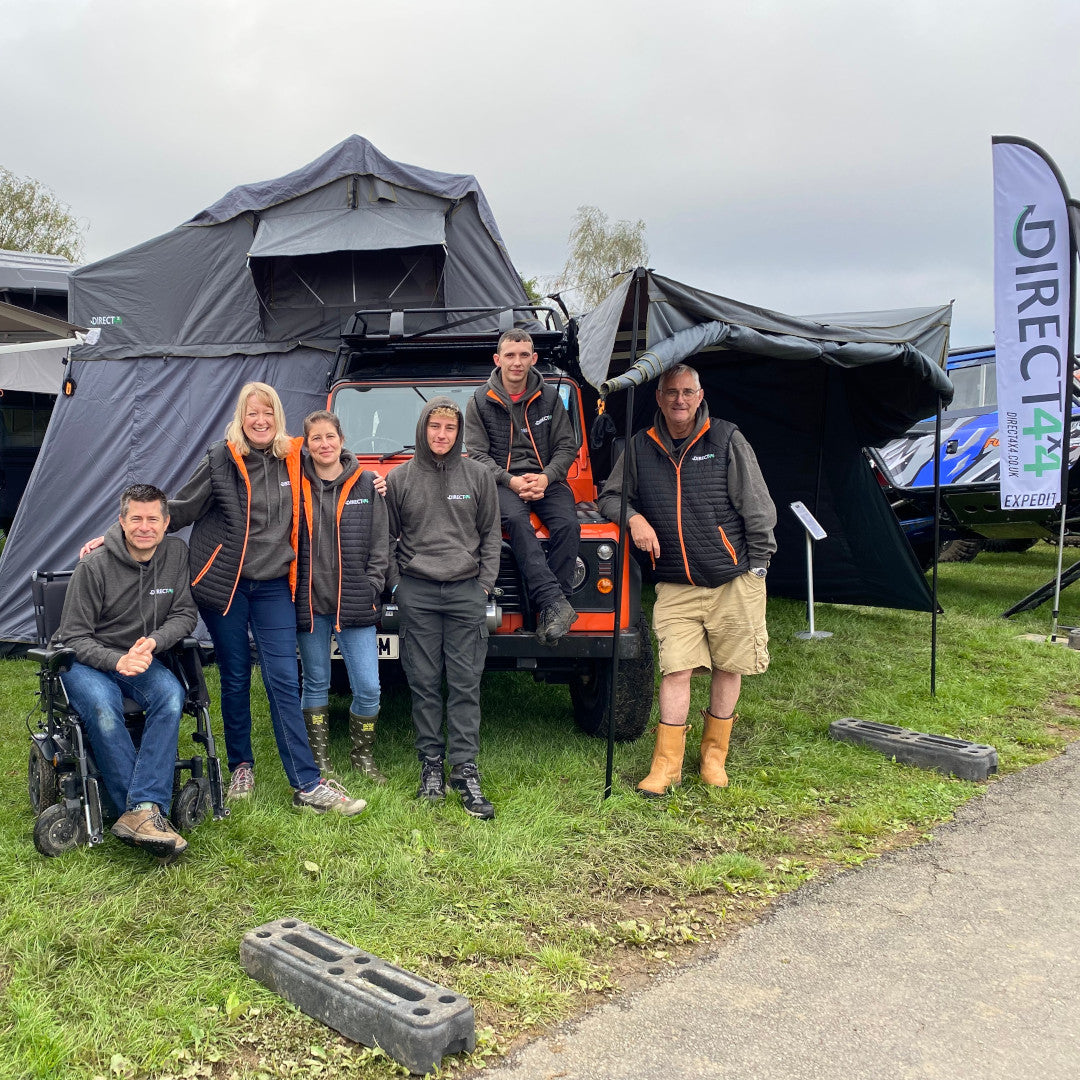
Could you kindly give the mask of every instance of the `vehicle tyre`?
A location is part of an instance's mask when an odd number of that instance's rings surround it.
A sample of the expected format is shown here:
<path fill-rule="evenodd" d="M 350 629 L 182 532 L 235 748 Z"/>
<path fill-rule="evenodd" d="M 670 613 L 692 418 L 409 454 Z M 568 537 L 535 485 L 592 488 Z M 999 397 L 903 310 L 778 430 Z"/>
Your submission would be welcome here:
<path fill-rule="evenodd" d="M 939 563 L 950 562 L 971 562 L 983 548 L 983 541 L 976 539 L 957 539 L 944 542 L 940 547 L 938 559 Z"/>
<path fill-rule="evenodd" d="M 654 662 L 650 632 L 645 617 L 640 616 L 637 630 L 641 638 L 641 656 L 633 660 L 621 660 L 619 666 L 619 684 L 617 689 L 614 737 L 617 742 L 633 741 L 645 732 L 651 715 L 654 692 Z M 589 736 L 607 739 L 611 683 L 611 668 L 608 658 L 591 661 L 587 670 L 570 678 L 569 687 L 575 722 L 580 730 Z"/>
<path fill-rule="evenodd" d="M 42 810 L 56 803 L 59 797 L 59 787 L 54 766 L 45 758 L 36 739 L 32 739 L 30 749 L 28 765 L 28 796 L 34 814 L 40 814 Z"/>
<path fill-rule="evenodd" d="M 44 808 L 35 822 L 33 833 L 34 844 L 39 853 L 47 857 L 58 856 L 88 841 L 85 824 L 80 813 L 70 811 L 65 805 L 57 803 Z"/>
<path fill-rule="evenodd" d="M 179 832 L 186 832 L 199 826 L 209 816 L 211 805 L 208 783 L 204 780 L 189 779 L 174 798 L 170 814 L 170 821 Z"/>

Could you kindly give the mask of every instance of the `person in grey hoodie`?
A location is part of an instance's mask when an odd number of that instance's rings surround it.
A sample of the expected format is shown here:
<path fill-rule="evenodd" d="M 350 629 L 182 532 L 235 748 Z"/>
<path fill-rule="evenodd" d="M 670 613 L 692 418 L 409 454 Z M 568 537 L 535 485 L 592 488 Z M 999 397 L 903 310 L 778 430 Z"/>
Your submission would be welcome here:
<path fill-rule="evenodd" d="M 380 702 L 379 660 L 376 627 L 389 559 L 389 536 L 386 502 L 376 491 L 376 473 L 361 469 L 355 456 L 343 446 L 343 433 L 337 415 L 320 409 L 304 419 L 305 451 L 302 459 L 301 506 L 298 553 L 297 636 L 303 671 L 301 703 L 312 751 L 321 770 L 330 771 L 328 709 L 331 668 L 331 634 L 335 638 L 346 667 L 353 696 L 349 712 L 350 764 L 379 785 L 387 782 L 375 764 L 372 751 Z"/>
<path fill-rule="evenodd" d="M 445 799 L 444 757 L 450 756 L 450 786 L 460 794 L 467 813 L 486 820 L 494 817 L 494 806 L 483 796 L 477 764 L 480 721 L 480 682 L 486 658 L 486 605 L 498 573 L 501 544 L 499 507 L 494 476 L 486 467 L 462 455 L 462 413 L 450 398 L 439 396 L 426 403 L 418 421 L 413 460 L 388 472 L 387 502 L 391 541 L 390 582 L 400 613 L 402 662 L 412 694 L 416 749 L 422 765 L 418 798 L 434 801 Z M 447 739 L 443 737 L 442 681 L 445 673 L 448 690 L 446 705 Z"/>
<path fill-rule="evenodd" d="M 73 649 L 77 658 L 61 677 L 69 702 L 79 715 L 111 801 L 120 816 L 111 830 L 119 839 L 164 857 L 181 853 L 188 844 L 169 824 L 166 813 L 171 804 L 178 737 L 185 693 L 173 673 L 157 658 L 195 630 L 198 612 L 189 587 L 188 552 L 183 540 L 165 535 L 169 520 L 166 496 L 158 488 L 145 484 L 129 486 L 122 494 L 119 520 L 106 531 L 103 545 L 80 561 L 71 577 L 54 643 Z M 137 749 L 124 722 L 123 698 L 135 700 L 145 713 L 145 726 Z"/>

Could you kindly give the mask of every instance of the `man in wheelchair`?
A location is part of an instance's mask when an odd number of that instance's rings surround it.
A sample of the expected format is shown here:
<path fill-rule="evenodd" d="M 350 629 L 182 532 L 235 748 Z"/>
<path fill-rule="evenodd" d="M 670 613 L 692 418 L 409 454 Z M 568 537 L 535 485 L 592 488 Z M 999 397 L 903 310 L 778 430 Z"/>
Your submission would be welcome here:
<path fill-rule="evenodd" d="M 188 844 L 165 817 L 172 798 L 179 729 L 185 694 L 175 675 L 157 657 L 194 631 L 198 612 L 191 594 L 187 547 L 179 538 L 165 536 L 169 518 L 166 495 L 155 486 L 140 484 L 127 487 L 121 497 L 119 520 L 107 530 L 103 545 L 80 560 L 68 584 L 59 629 L 52 642 L 74 650 L 76 660 L 61 677 L 67 698 L 80 717 L 109 796 L 120 815 L 111 830 L 119 839 L 159 856 L 178 855 Z M 145 723 L 137 749 L 125 724 L 123 698 L 134 700 L 145 713 Z"/>

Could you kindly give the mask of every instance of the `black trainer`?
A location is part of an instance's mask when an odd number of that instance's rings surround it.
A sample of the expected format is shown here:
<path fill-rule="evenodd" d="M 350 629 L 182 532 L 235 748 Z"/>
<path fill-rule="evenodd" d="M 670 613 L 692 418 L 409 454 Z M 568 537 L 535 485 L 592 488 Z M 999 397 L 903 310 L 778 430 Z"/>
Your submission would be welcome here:
<path fill-rule="evenodd" d="M 418 799 L 434 802 L 445 799 L 446 791 L 444 775 L 444 763 L 442 758 L 424 758 L 420 760 L 422 764 L 420 785 L 417 794 Z"/>
<path fill-rule="evenodd" d="M 480 775 L 477 765 L 471 761 L 454 766 L 451 771 L 449 781 L 451 787 L 460 794 L 463 806 L 467 813 L 475 817 L 486 820 L 494 819 L 496 809 L 483 795 L 480 785 Z"/>

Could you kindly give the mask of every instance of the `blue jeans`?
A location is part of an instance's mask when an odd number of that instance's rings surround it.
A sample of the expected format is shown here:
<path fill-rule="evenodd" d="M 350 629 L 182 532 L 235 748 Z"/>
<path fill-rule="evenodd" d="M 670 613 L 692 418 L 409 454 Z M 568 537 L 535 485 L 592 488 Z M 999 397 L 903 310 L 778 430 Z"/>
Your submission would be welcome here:
<path fill-rule="evenodd" d="M 254 763 L 251 735 L 252 722 L 250 704 L 251 664 L 248 629 L 254 639 L 278 749 L 288 781 L 295 790 L 309 790 L 317 784 L 321 776 L 312 756 L 300 706 L 296 646 L 296 617 L 287 577 L 263 581 L 240 579 L 227 615 L 200 606 L 200 612 L 213 641 L 221 682 L 221 705 L 228 764 L 231 771 L 242 763 Z"/>
<path fill-rule="evenodd" d="M 179 728 L 185 694 L 178 680 L 156 657 L 145 672 L 134 676 L 102 671 L 76 662 L 61 677 L 69 702 L 78 713 L 109 797 L 121 814 L 144 802 L 153 803 L 168 814 L 171 805 Z M 136 701 L 146 716 L 138 751 L 125 725 L 123 713 L 123 697 Z"/>
<path fill-rule="evenodd" d="M 375 715 L 379 710 L 380 692 L 376 630 L 375 626 L 347 628 L 334 631 L 332 616 L 315 614 L 311 632 L 298 631 L 296 637 L 302 663 L 303 673 L 301 704 L 304 709 L 322 708 L 327 706 L 331 674 L 330 634 L 336 638 L 341 655 L 345 663 L 353 696 L 350 710 L 357 716 L 367 717 Z"/>

